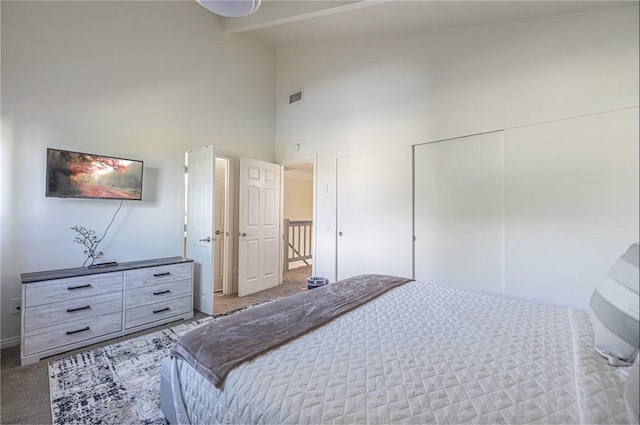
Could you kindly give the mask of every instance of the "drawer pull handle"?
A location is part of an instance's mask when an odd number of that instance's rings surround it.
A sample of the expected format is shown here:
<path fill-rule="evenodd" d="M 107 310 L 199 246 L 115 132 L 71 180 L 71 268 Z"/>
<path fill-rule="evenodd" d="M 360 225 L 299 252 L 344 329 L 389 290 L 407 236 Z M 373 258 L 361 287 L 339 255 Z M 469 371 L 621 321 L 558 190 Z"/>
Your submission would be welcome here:
<path fill-rule="evenodd" d="M 172 275 L 171 274 L 170 272 L 164 272 L 162 273 L 156 273 L 155 272 L 154 277 L 160 277 Z"/>
<path fill-rule="evenodd" d="M 75 334 L 81 332 L 87 331 L 91 329 L 88 326 L 82 329 L 71 331 L 67 331 L 66 334 L 69 335 Z"/>
<path fill-rule="evenodd" d="M 91 308 L 90 305 L 87 305 L 87 306 L 76 308 L 66 309 L 67 313 L 70 313 L 79 311 L 86 310 Z"/>
<path fill-rule="evenodd" d="M 76 289 L 89 288 L 93 286 L 90 284 L 84 284 L 86 285 L 82 285 L 70 287 L 66 288 L 69 290 L 74 290 Z"/>
<path fill-rule="evenodd" d="M 153 293 L 153 295 L 160 295 L 170 293 L 172 292 L 169 290 L 164 290 L 162 291 L 158 291 Z"/>
<path fill-rule="evenodd" d="M 167 307 L 159 310 L 154 310 L 153 313 L 155 314 L 167 311 L 171 310 L 169 309 L 171 308 Z"/>

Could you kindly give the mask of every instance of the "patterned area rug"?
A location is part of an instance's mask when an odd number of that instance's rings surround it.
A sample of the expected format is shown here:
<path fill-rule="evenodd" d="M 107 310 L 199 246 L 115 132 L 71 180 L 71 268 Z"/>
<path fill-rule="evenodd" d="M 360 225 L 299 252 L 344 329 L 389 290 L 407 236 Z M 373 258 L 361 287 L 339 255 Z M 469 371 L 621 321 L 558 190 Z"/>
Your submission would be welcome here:
<path fill-rule="evenodd" d="M 48 367 L 52 416 L 53 424 L 166 424 L 165 420 L 160 408 L 160 363 L 183 333 L 219 317 L 235 313 L 246 309 L 237 310 L 213 317 L 208 317 L 144 335 L 107 346 L 80 353 L 66 358 L 49 362 Z"/>

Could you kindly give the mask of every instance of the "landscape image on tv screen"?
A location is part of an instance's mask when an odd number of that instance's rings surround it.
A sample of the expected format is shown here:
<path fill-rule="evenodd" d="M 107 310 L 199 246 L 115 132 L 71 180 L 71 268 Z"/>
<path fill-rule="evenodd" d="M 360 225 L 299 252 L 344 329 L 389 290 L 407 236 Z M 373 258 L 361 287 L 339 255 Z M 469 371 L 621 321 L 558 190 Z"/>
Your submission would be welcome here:
<path fill-rule="evenodd" d="M 75 198 L 123 199 L 136 200 L 141 200 L 143 165 L 142 161 L 133 160 L 76 152 L 54 149 L 47 149 L 47 185 L 46 196 L 52 197 Z"/>

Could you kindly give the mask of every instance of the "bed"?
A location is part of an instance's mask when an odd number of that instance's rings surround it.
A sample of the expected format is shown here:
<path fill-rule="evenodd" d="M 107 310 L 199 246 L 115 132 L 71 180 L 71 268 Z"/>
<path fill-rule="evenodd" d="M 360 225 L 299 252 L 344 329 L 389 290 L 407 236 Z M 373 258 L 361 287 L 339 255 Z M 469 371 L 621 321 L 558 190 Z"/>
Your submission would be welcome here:
<path fill-rule="evenodd" d="M 589 311 L 546 306 L 507 298 L 471 292 L 415 281 L 398 286 L 314 329 L 232 368 L 219 388 L 180 355 L 166 358 L 162 365 L 162 409 L 170 423 L 263 423 L 267 424 L 330 423 L 441 423 L 505 423 L 514 424 L 629 423 L 634 421 L 623 395 L 631 367 L 613 367 L 594 347 L 594 327 Z M 303 295 L 309 297 L 319 295 L 324 288 L 318 288 Z"/>

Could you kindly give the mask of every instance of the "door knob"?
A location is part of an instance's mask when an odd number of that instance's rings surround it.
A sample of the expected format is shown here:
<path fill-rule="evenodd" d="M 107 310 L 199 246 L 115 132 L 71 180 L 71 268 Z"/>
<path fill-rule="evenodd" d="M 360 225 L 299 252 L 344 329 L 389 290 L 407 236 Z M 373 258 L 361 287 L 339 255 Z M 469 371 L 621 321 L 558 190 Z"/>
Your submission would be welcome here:
<path fill-rule="evenodd" d="M 220 235 L 222 232 L 220 230 L 216 230 L 215 233 L 215 235 Z"/>
<path fill-rule="evenodd" d="M 205 242 L 211 242 L 211 237 L 206 237 L 208 238 L 201 239 L 198 241 Z"/>
<path fill-rule="evenodd" d="M 242 232 L 243 233 L 239 233 L 239 237 L 246 237 L 247 235 L 246 233 Z"/>
<path fill-rule="evenodd" d="M 338 234 L 339 236 L 343 236 L 343 232 L 341 231 L 339 231 Z"/>

